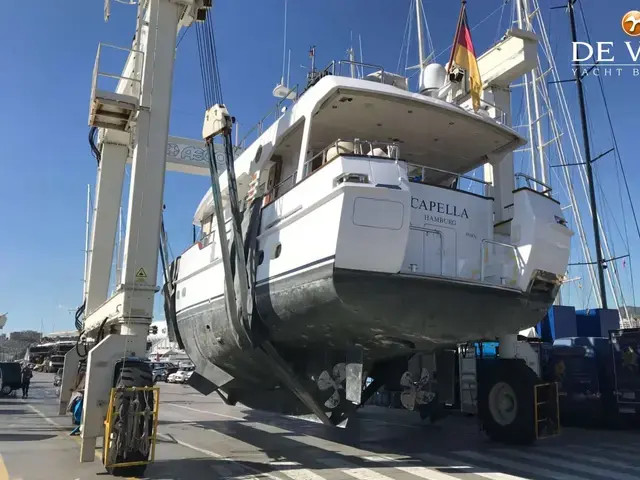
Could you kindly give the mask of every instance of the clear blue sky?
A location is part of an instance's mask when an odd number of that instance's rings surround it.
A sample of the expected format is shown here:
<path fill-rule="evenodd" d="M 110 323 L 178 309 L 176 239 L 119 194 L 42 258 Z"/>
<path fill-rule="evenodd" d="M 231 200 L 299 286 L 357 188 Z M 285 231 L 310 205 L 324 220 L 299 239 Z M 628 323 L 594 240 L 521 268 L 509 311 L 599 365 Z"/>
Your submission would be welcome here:
<path fill-rule="evenodd" d="M 87 145 L 87 120 L 92 69 L 98 42 L 129 46 L 133 33 L 135 8 L 113 3 L 111 20 L 104 24 L 100 0 L 70 0 L 40 3 L 24 8 L 20 18 L 6 1 L 0 8 L 0 90 L 2 97 L 0 117 L 0 312 L 9 311 L 8 331 L 44 327 L 45 331 L 73 329 L 73 316 L 67 311 L 81 304 L 86 184 L 95 182 L 96 165 Z M 219 60 L 225 101 L 245 131 L 276 102 L 270 93 L 282 74 L 283 0 L 217 0 L 215 10 Z M 292 83 L 304 82 L 308 48 L 316 44 L 319 66 L 344 57 L 352 36 L 361 35 L 365 61 L 396 71 L 410 0 L 331 0 L 316 2 L 290 0 L 288 29 Z M 170 134 L 197 138 L 201 129 L 203 102 L 194 28 L 179 43 Z M 208 185 L 206 179 L 169 173 L 165 189 L 166 221 L 173 252 L 177 254 L 189 246 L 192 214 Z M 628 100 L 638 89 L 640 77 L 626 76 L 604 80 L 623 159 L 630 179 L 639 175 L 634 146 L 637 135 L 635 102 Z M 512 14 L 510 2 L 501 13 L 502 0 L 469 0 L 468 10 L 477 52 L 482 52 L 506 31 Z M 621 16 L 638 5 L 630 0 L 620 0 L 610 3 L 584 2 L 593 40 L 627 40 L 619 27 Z M 439 61 L 446 62 L 459 7 L 457 1 L 425 0 L 424 4 Z M 540 0 L 557 52 L 556 58 L 567 78 L 571 75 L 567 16 L 561 11 L 549 12 L 550 1 L 556 6 L 562 0 Z M 604 216 L 624 227 L 616 183 L 612 156 L 596 165 L 605 189 L 609 190 Z M 591 102 L 595 154 L 610 149 L 611 139 L 603 119 L 596 82 L 590 81 L 587 88 L 594 98 Z M 616 254 L 625 254 L 628 250 L 621 240 L 615 243 Z M 639 243 L 629 222 L 632 249 Z M 410 53 L 411 64 L 416 62 L 415 42 Z M 569 94 L 569 101 L 575 106 L 575 96 Z"/>

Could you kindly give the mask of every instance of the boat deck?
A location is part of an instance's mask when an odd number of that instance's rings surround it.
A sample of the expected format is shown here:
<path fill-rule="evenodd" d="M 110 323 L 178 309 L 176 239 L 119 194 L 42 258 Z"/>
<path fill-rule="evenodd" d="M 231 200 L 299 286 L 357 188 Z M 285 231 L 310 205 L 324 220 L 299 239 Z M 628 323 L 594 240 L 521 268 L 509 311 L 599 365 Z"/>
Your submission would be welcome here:
<path fill-rule="evenodd" d="M 479 433 L 475 419 L 452 416 L 435 425 L 421 423 L 417 416 L 402 410 L 366 407 L 356 422 L 345 429 L 328 430 L 321 425 L 225 405 L 218 398 L 202 396 L 187 386 L 161 384 L 161 401 L 160 441 L 157 446 L 157 461 L 149 467 L 145 478 L 171 480 L 202 478 L 222 479 L 325 480 L 353 479 L 360 480 L 481 480 L 514 480 L 560 478 L 567 480 L 631 480 L 640 478 L 640 463 L 637 459 L 640 436 L 630 431 L 620 432 L 565 428 L 561 436 L 539 442 L 535 447 L 525 448 L 504 447 L 490 443 Z M 35 373 L 29 399 L 1 399 L 0 404 L 0 480 L 62 480 L 107 478 L 98 458 L 94 463 L 80 464 L 78 438 L 68 436 L 72 428 L 70 418 L 58 416 L 52 374 Z"/>

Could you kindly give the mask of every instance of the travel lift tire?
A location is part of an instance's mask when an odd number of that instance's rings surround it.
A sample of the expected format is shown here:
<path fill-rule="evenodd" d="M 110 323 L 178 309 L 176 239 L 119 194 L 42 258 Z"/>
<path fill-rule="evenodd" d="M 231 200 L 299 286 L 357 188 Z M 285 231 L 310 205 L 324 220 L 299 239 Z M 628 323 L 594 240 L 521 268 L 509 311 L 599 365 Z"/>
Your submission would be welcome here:
<path fill-rule="evenodd" d="M 483 429 L 491 440 L 510 444 L 525 445 L 533 443 L 537 439 L 535 412 L 536 408 L 534 392 L 537 384 L 542 383 L 537 374 L 520 359 L 485 359 L 478 362 L 478 416 Z"/>
<path fill-rule="evenodd" d="M 133 439 L 140 439 L 145 433 L 150 445 L 153 428 L 153 421 L 147 421 L 145 429 L 145 423 L 136 421 L 133 427 L 116 421 L 113 426 L 111 439 L 104 439 L 112 442 L 110 448 L 111 464 L 130 462 L 149 461 L 150 448 L 145 452 L 139 450 L 117 451 L 119 436 L 123 432 L 131 434 Z M 153 383 L 151 366 L 146 362 L 136 359 L 127 359 L 116 364 L 115 370 L 114 387 L 152 387 Z M 132 404 L 137 400 L 142 407 L 148 405 L 152 410 L 154 406 L 154 395 L 152 391 L 131 393 L 123 395 L 116 395 L 114 409 L 123 413 L 125 418 L 131 418 L 128 414 Z M 107 473 L 119 477 L 142 477 L 146 470 L 147 464 L 142 465 L 106 467 Z M 102 464 L 106 465 L 104 457 Z M 120 448 L 124 444 L 120 443 Z M 105 451 L 103 447 L 103 456 Z"/>

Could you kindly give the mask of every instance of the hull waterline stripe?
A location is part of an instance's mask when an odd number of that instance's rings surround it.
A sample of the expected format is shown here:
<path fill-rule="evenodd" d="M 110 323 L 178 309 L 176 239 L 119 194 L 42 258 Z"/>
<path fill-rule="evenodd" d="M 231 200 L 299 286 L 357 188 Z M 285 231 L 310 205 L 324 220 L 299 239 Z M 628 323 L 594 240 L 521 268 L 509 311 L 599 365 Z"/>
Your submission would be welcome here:
<path fill-rule="evenodd" d="M 309 268 L 323 263 L 327 263 L 335 259 L 335 255 L 330 255 L 332 256 L 325 257 L 295 268 L 285 271 L 262 280 L 256 282 L 256 286 L 260 286 L 264 284 L 280 278 Z"/>
<path fill-rule="evenodd" d="M 309 269 L 324 263 L 329 263 L 335 259 L 335 254 L 306 264 L 272 276 L 266 279 L 256 282 L 256 287 L 262 287 L 275 280 L 283 279 L 283 277 L 288 276 L 306 269 Z M 224 294 L 220 294 L 215 296 L 184 307 L 180 310 L 177 310 L 176 313 L 182 313 L 207 303 L 216 301 L 224 297 Z M 180 279 L 177 281 L 177 285 L 184 280 Z"/>

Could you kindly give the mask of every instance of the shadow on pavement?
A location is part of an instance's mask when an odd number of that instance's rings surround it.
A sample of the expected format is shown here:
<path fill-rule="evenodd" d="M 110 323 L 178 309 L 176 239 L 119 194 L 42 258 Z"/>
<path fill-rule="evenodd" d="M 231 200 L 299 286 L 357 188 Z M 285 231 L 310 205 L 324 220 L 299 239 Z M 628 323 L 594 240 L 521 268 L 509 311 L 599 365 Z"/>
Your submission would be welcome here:
<path fill-rule="evenodd" d="M 307 437 L 309 443 L 304 442 L 306 435 L 301 432 L 276 433 L 258 430 L 242 422 L 224 421 L 210 421 L 208 422 L 195 422 L 193 426 L 218 432 L 254 447 L 266 455 L 272 462 L 277 461 L 297 462 L 301 466 L 280 466 L 271 464 L 240 461 L 233 462 L 223 459 L 207 459 L 209 465 L 224 466 L 225 462 L 236 467 L 246 466 L 244 474 L 251 473 L 255 474 L 276 472 L 281 469 L 303 468 L 317 471 L 338 468 L 393 468 L 418 466 L 427 467 L 443 474 L 460 473 L 459 468 L 452 467 L 450 459 L 443 458 L 442 462 L 434 461 L 428 462 L 415 458 L 406 458 L 411 454 L 407 448 L 408 443 L 418 443 L 419 452 L 414 445 L 413 452 L 427 454 L 428 446 L 421 443 L 416 436 L 409 439 L 405 438 L 405 442 L 393 442 L 377 448 L 373 445 L 367 445 L 367 449 L 373 456 L 377 452 L 380 456 L 375 460 L 368 460 L 361 455 L 338 451 L 334 448 L 327 449 L 313 446 L 318 437 Z M 333 438 L 334 442 L 357 447 L 359 443 L 357 438 L 349 437 L 354 434 L 344 429 L 339 438 Z M 484 468 L 478 468 L 465 464 L 464 474 L 485 472 Z M 385 459 L 384 455 L 402 455 L 404 459 Z M 515 475 L 517 472 L 502 468 L 499 472 Z M 321 459 L 328 459 L 335 463 L 330 466 Z M 186 459 L 174 462 L 190 462 Z"/>
<path fill-rule="evenodd" d="M 34 415 L 34 412 L 21 408 L 15 408 L 13 409 L 0 409 L 0 415 L 18 415 L 22 416 L 29 415 Z"/>
<path fill-rule="evenodd" d="M 196 478 L 215 478 L 216 473 L 225 478 L 246 478 L 268 474 L 276 474 L 282 470 L 310 469 L 317 471 L 345 468 L 391 468 L 425 466 L 425 462 L 416 459 L 392 460 L 369 461 L 360 457 L 331 452 L 333 464 L 329 465 L 313 458 L 326 458 L 328 453 L 314 447 L 306 447 L 303 452 L 299 445 L 283 444 L 280 437 L 277 443 L 282 446 L 274 450 L 266 445 L 274 445 L 272 433 L 260 432 L 265 436 L 258 442 L 254 433 L 249 434 L 247 439 L 242 431 L 250 428 L 235 424 L 237 439 L 256 446 L 265 445 L 263 450 L 273 462 L 286 461 L 286 465 L 271 464 L 259 462 L 207 457 L 157 461 L 148 468 L 144 479 L 161 479 L 184 480 Z M 443 463 L 431 462 L 426 466 L 434 471 L 434 479 L 439 472 L 443 474 L 460 474 L 460 469 L 451 465 L 451 461 L 443 460 Z M 464 470 L 465 475 L 485 472 L 482 468 L 467 466 Z M 307 472 L 294 473 L 290 472 L 285 476 L 293 478 L 306 478 Z M 290 462 L 298 462 L 300 465 L 291 465 Z"/>
<path fill-rule="evenodd" d="M 22 434 L 18 433 L 14 434 L 0 434 L 0 442 L 7 441 L 7 442 L 24 441 L 40 441 L 54 438 L 58 435 L 51 434 L 49 435 L 37 434 Z"/>

